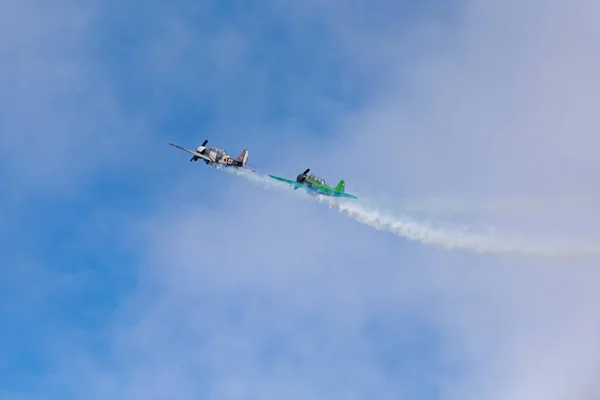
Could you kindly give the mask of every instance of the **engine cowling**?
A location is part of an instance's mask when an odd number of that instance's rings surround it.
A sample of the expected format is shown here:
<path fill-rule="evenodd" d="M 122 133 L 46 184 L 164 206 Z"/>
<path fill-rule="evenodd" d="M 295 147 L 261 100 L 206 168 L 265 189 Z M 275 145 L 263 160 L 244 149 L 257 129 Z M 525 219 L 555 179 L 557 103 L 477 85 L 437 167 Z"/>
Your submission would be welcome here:
<path fill-rule="evenodd" d="M 306 169 L 304 172 L 298 175 L 296 180 L 297 180 L 298 183 L 302 183 L 306 178 L 308 173 L 310 170 L 311 169 Z"/>

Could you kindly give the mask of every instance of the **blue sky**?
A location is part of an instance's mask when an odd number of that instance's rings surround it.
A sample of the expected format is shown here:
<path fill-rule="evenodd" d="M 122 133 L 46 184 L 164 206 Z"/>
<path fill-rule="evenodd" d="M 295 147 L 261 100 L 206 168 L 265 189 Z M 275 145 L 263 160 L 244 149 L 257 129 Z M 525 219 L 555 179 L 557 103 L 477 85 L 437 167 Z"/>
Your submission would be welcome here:
<path fill-rule="evenodd" d="M 166 145 L 171 141 L 192 149 L 205 139 L 235 154 L 248 147 L 251 162 L 263 171 L 292 177 L 307 167 L 332 182 L 345 178 L 348 191 L 367 195 L 375 203 L 452 196 L 464 205 L 479 197 L 521 194 L 558 200 L 567 190 L 576 200 L 596 198 L 595 108 L 599 89 L 593 78 L 600 63 L 595 48 L 599 34 L 589 5 L 577 1 L 566 11 L 560 3 L 407 1 L 267 2 L 146 3 L 143 7 L 114 2 L 59 1 L 51 5 L 34 0 L 7 3 L 0 27 L 0 175 L 3 179 L 0 286 L 0 397 L 10 399 L 142 399 L 334 398 L 475 399 L 586 398 L 597 391 L 599 321 L 593 306 L 599 277 L 592 262 L 560 264 L 479 255 L 418 244 L 362 225 L 327 207 L 279 192 L 267 191 L 239 178 L 188 162 L 187 155 Z M 594 211 L 561 207 L 538 216 L 543 200 L 525 211 L 529 218 L 510 220 L 511 230 L 540 234 L 597 237 Z M 487 211 L 486 221 L 509 224 L 501 206 Z M 566 373 L 552 365 L 572 366 Z"/>

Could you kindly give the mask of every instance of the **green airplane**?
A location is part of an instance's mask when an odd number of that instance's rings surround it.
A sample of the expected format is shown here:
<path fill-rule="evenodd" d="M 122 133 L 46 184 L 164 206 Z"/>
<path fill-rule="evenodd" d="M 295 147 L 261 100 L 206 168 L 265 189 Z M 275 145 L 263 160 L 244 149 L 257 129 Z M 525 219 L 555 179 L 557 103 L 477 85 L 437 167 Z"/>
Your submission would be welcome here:
<path fill-rule="evenodd" d="M 331 196 L 357 199 L 357 197 L 353 195 L 344 192 L 345 190 L 345 184 L 344 180 L 341 180 L 336 187 L 331 187 L 327 185 L 323 179 L 313 174 L 306 176 L 311 169 L 306 169 L 305 171 L 297 176 L 296 181 L 290 180 L 272 175 L 268 175 L 273 179 L 287 183 L 294 187 L 294 189 L 303 188 L 310 194 L 319 194 Z"/>

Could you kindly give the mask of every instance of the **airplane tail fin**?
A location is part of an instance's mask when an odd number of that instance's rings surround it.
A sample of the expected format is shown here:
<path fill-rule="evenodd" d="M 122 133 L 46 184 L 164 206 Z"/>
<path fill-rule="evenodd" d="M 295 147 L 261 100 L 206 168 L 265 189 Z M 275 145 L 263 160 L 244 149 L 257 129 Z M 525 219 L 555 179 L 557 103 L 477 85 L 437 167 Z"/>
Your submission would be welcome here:
<path fill-rule="evenodd" d="M 335 186 L 335 191 L 338 192 L 343 193 L 345 190 L 345 184 L 344 180 L 340 180 L 340 181 L 336 187 Z"/>
<path fill-rule="evenodd" d="M 238 159 L 242 162 L 242 166 L 245 166 L 247 162 L 248 158 L 248 150 L 246 149 L 244 149 L 241 153 Z"/>

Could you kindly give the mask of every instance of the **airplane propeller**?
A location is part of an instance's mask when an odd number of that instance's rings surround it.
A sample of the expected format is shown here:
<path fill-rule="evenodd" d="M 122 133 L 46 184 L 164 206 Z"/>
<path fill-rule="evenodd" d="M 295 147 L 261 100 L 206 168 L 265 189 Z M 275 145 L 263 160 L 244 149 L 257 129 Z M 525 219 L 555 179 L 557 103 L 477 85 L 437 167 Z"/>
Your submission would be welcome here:
<path fill-rule="evenodd" d="M 193 156 L 190 160 L 190 162 L 193 161 L 197 161 L 198 159 L 198 157 L 197 156 Z M 200 146 L 205 147 L 208 142 L 208 140 L 205 140 L 202 144 L 202 145 Z"/>
<path fill-rule="evenodd" d="M 310 170 L 311 169 L 306 169 L 305 171 L 297 176 L 297 182 L 301 183 L 306 179 L 306 175 Z"/>

